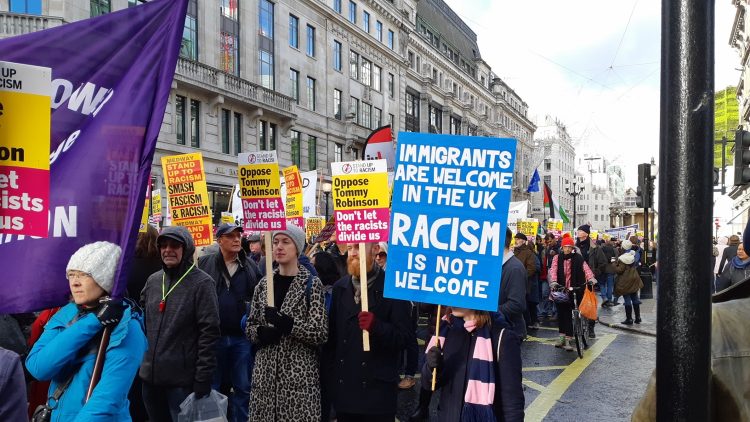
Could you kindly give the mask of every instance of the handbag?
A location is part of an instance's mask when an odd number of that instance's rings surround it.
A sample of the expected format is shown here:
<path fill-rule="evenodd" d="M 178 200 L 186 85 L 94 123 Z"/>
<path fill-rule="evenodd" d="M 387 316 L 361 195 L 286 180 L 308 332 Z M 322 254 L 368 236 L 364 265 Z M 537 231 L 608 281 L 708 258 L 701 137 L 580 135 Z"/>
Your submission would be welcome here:
<path fill-rule="evenodd" d="M 199 399 L 195 399 L 195 393 L 191 393 L 180 405 L 180 412 L 178 415 L 178 422 L 227 422 L 228 398 L 213 389 L 206 397 Z"/>
<path fill-rule="evenodd" d="M 70 384 L 75 373 L 75 372 L 69 376 L 65 383 L 58 385 L 51 397 L 49 397 L 47 403 L 37 406 L 31 418 L 31 422 L 50 422 L 52 411 L 57 408 L 57 404 L 67 388 Z M 50 406 L 50 401 L 54 400 L 54 405 Z"/>
<path fill-rule="evenodd" d="M 596 296 L 593 290 L 593 286 L 588 286 L 584 288 L 583 298 L 579 306 L 580 314 L 587 319 L 592 321 L 596 321 L 597 317 L 597 306 L 598 304 Z"/>

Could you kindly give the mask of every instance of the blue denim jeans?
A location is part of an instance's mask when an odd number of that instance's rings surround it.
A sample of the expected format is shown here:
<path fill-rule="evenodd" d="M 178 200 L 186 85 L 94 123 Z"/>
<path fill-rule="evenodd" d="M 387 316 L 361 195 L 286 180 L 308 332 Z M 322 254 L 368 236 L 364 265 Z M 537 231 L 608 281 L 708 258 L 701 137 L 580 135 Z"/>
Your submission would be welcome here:
<path fill-rule="evenodd" d="M 600 280 L 600 295 L 604 301 L 608 301 L 612 302 L 613 298 L 613 292 L 615 280 L 615 274 L 603 274 L 603 280 Z"/>
<path fill-rule="evenodd" d="M 639 299 L 638 291 L 634 293 L 623 295 L 625 306 L 640 305 L 641 301 Z"/>
<path fill-rule="evenodd" d="M 212 384 L 212 388 L 218 391 L 223 384 L 231 384 L 233 393 L 229 395 L 229 412 L 231 416 L 230 421 L 235 422 L 244 422 L 248 421 L 250 393 L 250 381 L 248 368 L 251 358 L 251 343 L 243 336 L 223 336 L 216 342 L 217 360 L 217 366 Z"/>
<path fill-rule="evenodd" d="M 180 405 L 192 392 L 189 388 L 154 386 L 143 380 L 142 387 L 142 391 L 144 404 L 149 417 L 149 421 L 154 422 L 177 422 L 180 409 Z"/>

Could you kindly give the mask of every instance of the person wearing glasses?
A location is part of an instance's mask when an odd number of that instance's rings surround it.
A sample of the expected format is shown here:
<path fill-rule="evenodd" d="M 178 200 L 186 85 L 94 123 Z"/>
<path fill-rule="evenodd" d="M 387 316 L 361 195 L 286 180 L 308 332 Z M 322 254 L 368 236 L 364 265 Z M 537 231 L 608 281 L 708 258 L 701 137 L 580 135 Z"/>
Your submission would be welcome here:
<path fill-rule="evenodd" d="M 71 257 L 66 269 L 72 301 L 58 311 L 45 326 L 44 331 L 33 347 L 26 361 L 27 370 L 37 381 L 51 380 L 46 408 L 40 407 L 39 412 L 51 411 L 50 421 L 95 420 L 130 421 L 128 393 L 147 346 L 140 310 L 126 302 L 108 297 L 114 288 L 114 278 L 121 253 L 120 246 L 107 242 L 95 242 L 81 247 Z M 86 396 L 94 369 L 97 354 L 105 326 L 111 329 L 110 339 L 105 353 L 101 377 L 88 400 Z"/>

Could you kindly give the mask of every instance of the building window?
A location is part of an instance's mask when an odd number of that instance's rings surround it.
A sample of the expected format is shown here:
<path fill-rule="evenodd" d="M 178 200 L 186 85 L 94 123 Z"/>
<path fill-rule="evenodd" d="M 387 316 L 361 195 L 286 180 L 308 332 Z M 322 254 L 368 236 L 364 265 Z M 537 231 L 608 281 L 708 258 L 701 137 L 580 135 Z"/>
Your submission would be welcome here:
<path fill-rule="evenodd" d="M 296 131 L 291 131 L 291 158 L 292 164 L 297 166 L 299 169 L 301 160 L 300 147 L 300 132 Z"/>
<path fill-rule="evenodd" d="M 297 104 L 299 104 L 299 72 L 294 69 L 290 69 L 290 79 L 291 89 L 290 96 L 294 99 Z"/>
<path fill-rule="evenodd" d="M 220 8 L 221 15 L 238 22 L 238 0 L 220 0 L 221 5 Z"/>
<path fill-rule="evenodd" d="M 388 30 L 388 34 L 387 43 L 388 47 L 392 50 L 394 49 L 394 33 L 392 30 Z"/>
<path fill-rule="evenodd" d="M 198 148 L 200 147 L 200 102 L 191 98 L 190 103 L 190 125 L 191 131 L 190 135 L 191 139 L 191 147 Z"/>
<path fill-rule="evenodd" d="M 373 108 L 372 128 L 374 129 L 382 126 L 382 110 L 376 107 Z"/>
<path fill-rule="evenodd" d="M 229 33 L 223 32 L 220 35 L 220 64 L 223 71 L 230 74 L 239 75 L 238 56 L 239 58 L 238 49 L 238 43 L 239 43 L 237 35 Z"/>
<path fill-rule="evenodd" d="M 307 55 L 311 57 L 315 57 L 315 29 L 312 25 L 307 25 Z"/>
<path fill-rule="evenodd" d="M 355 2 L 351 1 L 349 3 L 349 19 L 351 23 L 356 24 L 357 12 L 357 6 Z"/>
<path fill-rule="evenodd" d="M 471 136 L 477 136 L 478 132 L 478 127 L 473 125 L 469 125 L 468 128 L 468 135 Z"/>
<path fill-rule="evenodd" d="M 461 133 L 461 122 L 460 118 L 452 116 L 450 118 L 450 134 L 452 134 L 457 135 Z"/>
<path fill-rule="evenodd" d="M 382 35 L 383 35 L 382 31 L 383 27 L 382 22 L 378 21 L 376 21 L 376 39 L 380 42 L 384 41 L 383 40 Z"/>
<path fill-rule="evenodd" d="M 439 108 L 429 105 L 429 116 L 430 120 L 429 133 L 442 133 L 442 114 Z"/>
<path fill-rule="evenodd" d="M 367 86 L 371 86 L 371 73 L 372 65 L 370 61 L 362 57 L 361 62 L 361 66 L 360 81 Z"/>
<path fill-rule="evenodd" d="M 9 11 L 12 13 L 38 15 L 42 14 L 41 0 L 10 0 Z"/>
<path fill-rule="evenodd" d="M 175 103 L 176 125 L 176 137 L 177 143 L 181 145 L 185 145 L 186 139 L 185 133 L 186 131 L 186 97 L 178 95 L 177 94 Z"/>
<path fill-rule="evenodd" d="M 230 134 L 231 118 L 231 114 L 230 110 L 222 109 L 221 116 L 221 139 L 222 153 L 229 154 L 230 144 L 230 140 L 231 132 Z"/>
<path fill-rule="evenodd" d="M 351 148 L 352 155 L 354 159 L 358 159 L 360 157 L 359 154 L 359 150 L 356 148 Z"/>
<path fill-rule="evenodd" d="M 258 132 L 259 150 L 268 150 L 267 146 L 267 133 L 266 128 L 267 122 L 263 121 L 264 120 L 259 120 L 258 127 Z"/>
<path fill-rule="evenodd" d="M 290 14 L 289 17 L 289 45 L 294 48 L 299 48 L 299 18 L 295 16 Z"/>
<path fill-rule="evenodd" d="M 358 79 L 359 77 L 359 57 L 358 53 L 351 51 L 350 52 L 350 77 L 354 79 Z"/>
<path fill-rule="evenodd" d="M 308 170 L 317 170 L 317 139 L 315 136 L 309 135 L 308 140 Z"/>
<path fill-rule="evenodd" d="M 343 160 L 343 148 L 341 144 L 335 143 L 334 146 L 334 162 L 342 162 Z"/>
<path fill-rule="evenodd" d="M 354 115 L 354 123 L 360 124 L 359 123 L 359 101 L 356 97 L 351 97 L 351 111 Z"/>
<path fill-rule="evenodd" d="M 365 127 L 370 128 L 372 127 L 371 116 L 372 111 L 372 107 L 370 104 L 362 102 L 361 115 L 360 124 Z"/>
<path fill-rule="evenodd" d="M 90 0 L 90 17 L 94 17 L 106 14 L 111 12 L 111 5 L 109 0 Z"/>
<path fill-rule="evenodd" d="M 388 93 L 390 98 L 393 98 L 395 89 L 394 84 L 395 86 L 394 79 L 394 75 L 390 73 L 388 75 Z"/>
<path fill-rule="evenodd" d="M 307 93 L 308 109 L 315 112 L 315 91 L 316 87 L 315 86 L 316 80 L 310 77 L 307 77 Z"/>
<path fill-rule="evenodd" d="M 372 84 L 372 88 L 376 91 L 380 92 L 381 90 L 381 69 L 378 65 L 373 65 Z"/>
<path fill-rule="evenodd" d="M 333 97 L 334 117 L 339 120 L 343 119 L 342 118 L 341 111 L 341 101 L 342 91 L 337 89 L 334 89 Z"/>
<path fill-rule="evenodd" d="M 237 155 L 242 152 L 242 114 L 234 112 L 234 130 L 233 132 L 234 134 L 234 155 Z"/>
<path fill-rule="evenodd" d="M 334 0 L 333 3 L 333 7 L 336 12 L 340 14 L 341 12 L 342 14 L 342 4 L 341 0 Z"/>
<path fill-rule="evenodd" d="M 411 132 L 419 132 L 419 97 L 407 91 L 406 95 L 405 114 L 405 130 Z"/>
<path fill-rule="evenodd" d="M 389 114 L 389 125 L 391 125 L 393 130 L 397 129 L 395 127 L 395 118 L 394 114 Z"/>
<path fill-rule="evenodd" d="M 334 40 L 333 57 L 333 68 L 338 71 L 342 71 L 342 44 L 338 41 Z"/>
<path fill-rule="evenodd" d="M 188 6 L 180 49 L 180 56 L 187 59 L 194 60 L 198 60 L 198 56 L 197 9 L 197 0 L 189 0 Z"/>
<path fill-rule="evenodd" d="M 274 30 L 274 4 L 267 0 L 260 0 L 259 9 L 259 66 L 260 81 L 262 86 L 268 89 L 275 89 L 274 66 L 274 52 L 273 48 Z"/>
<path fill-rule="evenodd" d="M 370 16 L 369 12 L 365 11 L 363 13 L 363 30 L 368 33 L 370 32 Z"/>
<path fill-rule="evenodd" d="M 270 150 L 275 150 L 277 144 L 276 140 L 277 132 L 277 125 L 273 123 L 269 123 L 268 131 L 269 147 Z"/>
<path fill-rule="evenodd" d="M 551 159 L 544 159 L 544 170 L 547 171 L 551 171 Z"/>

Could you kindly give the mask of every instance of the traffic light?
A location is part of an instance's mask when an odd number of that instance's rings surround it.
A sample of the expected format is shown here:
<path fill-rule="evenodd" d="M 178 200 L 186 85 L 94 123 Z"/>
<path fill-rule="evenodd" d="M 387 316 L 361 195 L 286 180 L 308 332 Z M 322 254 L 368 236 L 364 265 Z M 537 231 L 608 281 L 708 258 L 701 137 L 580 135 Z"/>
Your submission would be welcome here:
<path fill-rule="evenodd" d="M 738 129 L 735 135 L 734 158 L 734 186 L 741 186 L 750 184 L 750 132 L 743 129 Z"/>
<path fill-rule="evenodd" d="M 644 163 L 638 165 L 638 184 L 636 192 L 636 206 L 639 208 L 647 208 L 651 207 L 651 191 L 650 187 L 651 181 L 651 174 L 650 176 L 651 169 L 650 164 Z"/>

